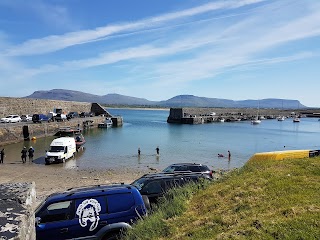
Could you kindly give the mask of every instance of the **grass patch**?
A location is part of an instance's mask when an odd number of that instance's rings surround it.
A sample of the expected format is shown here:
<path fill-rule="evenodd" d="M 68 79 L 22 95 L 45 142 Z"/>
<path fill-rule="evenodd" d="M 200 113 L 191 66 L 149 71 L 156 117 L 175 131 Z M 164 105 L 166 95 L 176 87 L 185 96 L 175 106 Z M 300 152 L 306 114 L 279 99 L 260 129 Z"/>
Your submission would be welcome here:
<path fill-rule="evenodd" d="M 243 167 L 230 173 L 223 179 L 200 188 L 196 185 L 191 185 L 184 188 L 174 190 L 163 200 L 161 205 L 148 217 L 143 221 L 137 223 L 132 231 L 128 231 L 127 236 L 123 239 L 171 239 L 176 240 L 197 239 L 318 239 L 320 232 L 320 157 L 307 159 L 295 159 L 279 161 L 266 160 L 262 161 L 250 161 Z"/>

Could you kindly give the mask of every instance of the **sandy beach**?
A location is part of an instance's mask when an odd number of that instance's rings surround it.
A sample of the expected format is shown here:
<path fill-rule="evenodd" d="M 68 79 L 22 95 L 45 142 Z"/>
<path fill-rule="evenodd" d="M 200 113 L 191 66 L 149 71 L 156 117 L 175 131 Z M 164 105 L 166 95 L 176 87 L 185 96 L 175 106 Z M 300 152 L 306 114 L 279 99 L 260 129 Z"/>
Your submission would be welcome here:
<path fill-rule="evenodd" d="M 6 183 L 25 182 L 35 182 L 37 195 L 37 203 L 40 203 L 45 197 L 54 192 L 63 191 L 70 188 L 83 186 L 103 184 L 120 183 L 130 183 L 144 174 L 154 172 L 153 170 L 143 172 L 142 170 L 128 169 L 114 170 L 100 169 L 102 170 L 90 169 L 82 170 L 58 168 L 35 164 L 27 162 L 26 164 L 15 163 L 8 163 L 0 164 L 0 184 Z"/>

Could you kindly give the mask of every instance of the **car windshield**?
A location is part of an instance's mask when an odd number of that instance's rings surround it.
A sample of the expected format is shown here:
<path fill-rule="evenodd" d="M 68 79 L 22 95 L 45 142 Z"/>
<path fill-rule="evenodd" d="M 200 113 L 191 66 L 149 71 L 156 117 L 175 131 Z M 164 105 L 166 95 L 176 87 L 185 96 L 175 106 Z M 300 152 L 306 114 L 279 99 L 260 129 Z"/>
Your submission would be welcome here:
<path fill-rule="evenodd" d="M 137 180 L 132 183 L 131 185 L 135 186 L 139 191 L 142 189 L 145 184 L 145 179 L 143 178 L 141 178 Z"/>
<path fill-rule="evenodd" d="M 51 146 L 50 148 L 50 152 L 64 152 L 64 147 L 62 146 Z"/>

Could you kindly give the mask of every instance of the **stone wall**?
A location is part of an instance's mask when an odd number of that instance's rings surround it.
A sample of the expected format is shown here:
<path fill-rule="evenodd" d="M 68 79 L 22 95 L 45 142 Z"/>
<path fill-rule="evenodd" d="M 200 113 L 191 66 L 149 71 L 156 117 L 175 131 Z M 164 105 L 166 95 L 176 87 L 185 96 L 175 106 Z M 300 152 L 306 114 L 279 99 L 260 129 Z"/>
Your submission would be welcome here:
<path fill-rule="evenodd" d="M 7 239 L 32 240 L 36 239 L 35 222 L 34 211 L 36 199 L 35 183 L 8 183 L 6 184 L 1 184 L 0 187 L 0 239 Z"/>
<path fill-rule="evenodd" d="M 19 115 L 26 114 L 30 114 L 30 115 L 38 113 L 46 114 L 55 110 L 56 109 L 62 109 L 63 113 L 67 113 L 72 111 L 81 112 L 90 112 L 91 108 L 91 103 L 85 102 L 64 101 L 56 100 L 33 99 L 25 98 L 18 98 L 0 97 L 0 118 L 10 114 L 15 114 Z"/>
<path fill-rule="evenodd" d="M 2 123 L 0 129 L 0 146 L 16 142 L 22 141 L 24 140 L 23 131 L 23 127 L 27 126 L 30 138 L 35 137 L 37 138 L 47 136 L 53 135 L 59 131 L 59 128 L 66 127 L 77 128 L 84 129 L 88 127 L 97 127 L 99 123 L 103 122 L 104 118 L 103 116 L 95 116 L 97 117 L 81 118 L 76 118 L 69 121 L 59 122 L 49 122 L 51 123 L 43 122 L 42 124 L 29 122 L 24 124 L 18 123 L 5 123 L 7 124 Z"/>

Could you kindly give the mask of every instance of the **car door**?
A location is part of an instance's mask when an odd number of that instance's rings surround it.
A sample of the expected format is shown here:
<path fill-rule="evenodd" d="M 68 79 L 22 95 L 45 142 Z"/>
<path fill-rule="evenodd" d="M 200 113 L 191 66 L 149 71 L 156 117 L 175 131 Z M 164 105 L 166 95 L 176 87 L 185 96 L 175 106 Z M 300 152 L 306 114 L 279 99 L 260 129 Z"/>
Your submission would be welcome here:
<path fill-rule="evenodd" d="M 104 218 L 107 209 L 106 202 L 106 196 L 91 196 L 93 197 L 81 198 L 75 200 L 75 209 L 76 209 L 74 217 L 75 221 L 70 230 L 70 235 L 71 233 L 72 238 L 82 237 L 86 237 L 95 235 L 99 230 L 107 224 L 107 222 Z"/>
<path fill-rule="evenodd" d="M 162 186 L 162 181 L 158 180 L 154 181 L 152 181 L 146 184 L 141 190 L 141 195 L 147 195 L 151 203 L 156 203 L 159 197 L 163 195 L 164 191 L 163 184 Z"/>
<path fill-rule="evenodd" d="M 63 201 L 51 203 L 44 206 L 36 215 L 36 217 L 41 219 L 40 223 L 36 224 L 36 240 L 58 240 L 67 239 L 71 238 L 70 232 L 69 230 L 71 225 L 74 220 L 74 216 L 75 212 L 74 207 L 74 203 L 72 200 Z"/>

